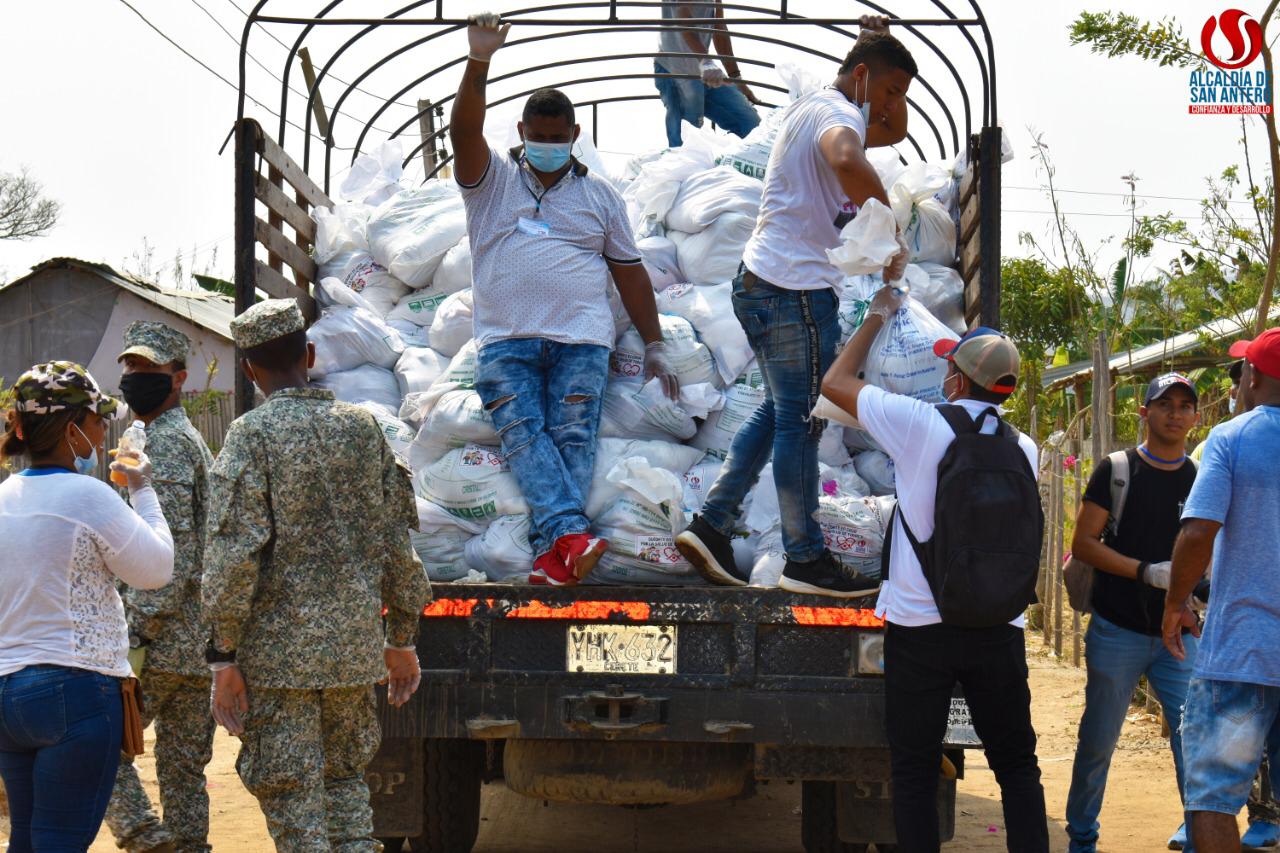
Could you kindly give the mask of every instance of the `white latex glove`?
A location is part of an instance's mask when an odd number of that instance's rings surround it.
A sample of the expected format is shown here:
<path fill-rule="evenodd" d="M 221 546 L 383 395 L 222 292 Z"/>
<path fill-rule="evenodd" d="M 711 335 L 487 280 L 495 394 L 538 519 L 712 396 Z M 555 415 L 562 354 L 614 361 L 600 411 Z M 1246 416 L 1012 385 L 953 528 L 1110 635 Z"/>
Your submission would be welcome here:
<path fill-rule="evenodd" d="M 1164 562 L 1150 563 L 1147 568 L 1145 575 L 1145 582 L 1152 587 L 1167 590 L 1169 587 L 1171 575 L 1171 561 L 1165 561 Z"/>
<path fill-rule="evenodd" d="M 144 452 L 140 454 L 132 451 L 119 451 L 113 449 L 109 452 L 116 458 L 109 466 L 111 471 L 124 474 L 128 481 L 127 487 L 131 493 L 151 486 L 152 474 L 152 465 Z M 122 460 L 132 460 L 133 464 Z"/>
<path fill-rule="evenodd" d="M 702 82 L 710 88 L 717 88 L 725 84 L 728 80 L 727 76 L 723 69 L 714 60 L 706 59 L 701 62 L 700 69 Z"/>
<path fill-rule="evenodd" d="M 678 399 L 680 387 L 676 373 L 667 355 L 665 343 L 661 341 L 646 344 L 644 360 L 644 376 L 646 381 L 655 377 L 660 380 L 663 390 L 668 398 L 674 400 Z"/>
<path fill-rule="evenodd" d="M 883 272 L 883 280 L 888 283 L 902 279 L 909 260 L 909 248 L 899 232 L 896 239 L 900 248 L 899 252 L 893 256 Z"/>
<path fill-rule="evenodd" d="M 468 27 L 469 57 L 482 62 L 488 62 L 496 51 L 501 48 L 505 41 L 511 24 L 503 25 L 499 15 L 491 12 L 483 12 L 468 18 Z"/>
<path fill-rule="evenodd" d="M 906 292 L 890 285 L 885 285 L 874 294 L 867 310 L 867 316 L 876 315 L 881 317 L 884 322 L 888 323 L 901 307 L 905 299 Z"/>

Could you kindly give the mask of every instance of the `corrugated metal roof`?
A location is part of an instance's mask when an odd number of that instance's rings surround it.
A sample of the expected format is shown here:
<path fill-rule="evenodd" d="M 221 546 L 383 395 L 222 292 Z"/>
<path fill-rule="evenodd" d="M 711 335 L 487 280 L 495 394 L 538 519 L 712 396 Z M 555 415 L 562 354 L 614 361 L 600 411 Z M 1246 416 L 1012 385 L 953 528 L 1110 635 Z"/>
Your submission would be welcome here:
<path fill-rule="evenodd" d="M 1208 342 L 1241 337 L 1252 329 L 1256 309 L 1249 309 L 1239 318 L 1220 318 L 1191 330 L 1145 346 L 1113 355 L 1109 362 L 1110 371 L 1120 375 L 1135 373 L 1200 348 Z M 1042 386 L 1047 390 L 1090 379 L 1093 371 L 1092 361 L 1080 361 L 1072 364 L 1048 369 L 1042 375 Z M 1280 318 L 1280 302 L 1271 306 L 1269 320 Z"/>
<path fill-rule="evenodd" d="M 2 289 L 13 288 L 48 270 L 74 267 L 98 276 L 144 300 L 192 323 L 231 341 L 230 322 L 234 315 L 234 300 L 224 295 L 203 290 L 181 290 L 162 288 L 128 274 L 119 272 L 106 264 L 65 257 L 51 259 L 32 267 L 30 273 L 5 285 Z"/>

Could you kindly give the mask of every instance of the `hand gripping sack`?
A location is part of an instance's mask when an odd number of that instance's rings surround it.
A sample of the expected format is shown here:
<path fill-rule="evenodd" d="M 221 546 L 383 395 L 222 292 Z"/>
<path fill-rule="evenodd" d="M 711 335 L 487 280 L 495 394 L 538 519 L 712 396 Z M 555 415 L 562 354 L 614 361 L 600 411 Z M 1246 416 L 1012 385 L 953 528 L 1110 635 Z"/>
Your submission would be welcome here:
<path fill-rule="evenodd" d="M 962 406 L 945 404 L 936 407 L 956 436 L 939 463 L 933 535 L 921 544 L 902 517 L 902 528 L 918 558 L 944 624 L 968 628 L 994 627 L 1012 621 L 1034 601 L 1045 521 L 1034 473 L 1018 441 L 1019 433 L 1000 418 L 994 407 L 985 410 L 975 421 Z M 981 434 L 980 427 L 987 416 L 998 420 L 994 434 Z M 887 541 L 884 551 L 887 555 L 892 543 Z"/>

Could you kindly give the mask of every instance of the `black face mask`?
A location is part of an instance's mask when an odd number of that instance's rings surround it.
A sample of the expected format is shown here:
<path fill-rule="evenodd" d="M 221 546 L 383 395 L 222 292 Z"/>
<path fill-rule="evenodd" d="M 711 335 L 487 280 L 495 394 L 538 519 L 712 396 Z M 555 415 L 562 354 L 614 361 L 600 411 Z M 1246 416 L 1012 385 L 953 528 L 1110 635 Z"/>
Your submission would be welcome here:
<path fill-rule="evenodd" d="M 148 415 L 165 403 L 174 388 L 172 375 L 160 373 L 130 373 L 122 376 L 120 380 L 120 389 L 125 401 L 134 413 L 140 415 Z"/>

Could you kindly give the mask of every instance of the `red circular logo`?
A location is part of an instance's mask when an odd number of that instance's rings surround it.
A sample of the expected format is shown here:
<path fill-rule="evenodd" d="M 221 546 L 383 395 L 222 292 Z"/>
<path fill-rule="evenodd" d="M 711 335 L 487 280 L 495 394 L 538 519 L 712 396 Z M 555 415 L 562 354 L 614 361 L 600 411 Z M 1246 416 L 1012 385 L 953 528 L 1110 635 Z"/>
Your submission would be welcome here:
<path fill-rule="evenodd" d="M 1219 17 L 1210 16 L 1203 27 L 1201 35 L 1201 45 L 1206 58 L 1216 66 L 1229 70 L 1240 69 L 1252 63 L 1260 55 L 1263 39 L 1263 35 L 1261 25 L 1246 13 L 1237 9 L 1227 9 Z M 1214 34 L 1219 28 L 1233 51 L 1231 57 L 1225 61 L 1218 58 L 1214 52 L 1212 44 Z"/>

